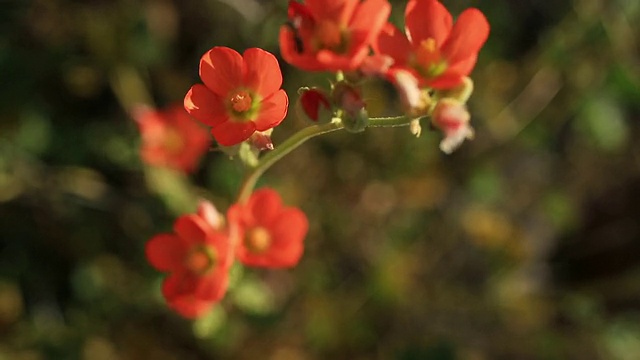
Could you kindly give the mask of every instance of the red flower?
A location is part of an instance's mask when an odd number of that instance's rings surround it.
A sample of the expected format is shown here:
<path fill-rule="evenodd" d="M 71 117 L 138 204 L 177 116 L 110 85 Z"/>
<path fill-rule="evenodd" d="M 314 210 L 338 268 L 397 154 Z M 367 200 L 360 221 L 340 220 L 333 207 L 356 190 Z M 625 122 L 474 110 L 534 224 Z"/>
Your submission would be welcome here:
<path fill-rule="evenodd" d="M 201 126 L 186 113 L 182 106 L 175 105 L 163 111 L 157 111 L 147 107 L 139 107 L 133 111 L 133 116 L 139 127 L 142 139 L 140 152 L 143 161 L 151 165 L 164 166 L 186 172 L 190 172 L 194 170 L 199 160 L 211 145 L 211 138 L 207 130 Z"/>
<path fill-rule="evenodd" d="M 231 146 L 246 140 L 256 131 L 264 131 L 279 125 L 286 115 L 288 104 L 287 94 L 281 89 L 282 77 L 276 58 L 271 54 L 259 48 L 248 49 L 241 55 L 234 50 L 226 47 L 214 47 L 203 56 L 200 63 L 200 76 L 205 83 L 192 86 L 184 100 L 184 106 L 191 116 L 212 127 L 212 134 L 222 146 Z"/>
<path fill-rule="evenodd" d="M 489 25 L 485 17 L 478 9 L 470 8 L 461 13 L 454 26 L 451 14 L 441 3 L 435 0 L 410 0 L 405 11 L 405 20 L 406 36 L 394 26 L 388 23 L 372 46 L 375 53 L 388 55 L 394 59 L 394 64 L 391 68 L 399 68 L 411 71 L 419 78 L 421 87 L 429 87 L 439 89 L 446 89 L 454 87 L 462 83 L 464 77 L 470 73 L 475 65 L 478 53 L 488 36 L 489 32 Z"/>
<path fill-rule="evenodd" d="M 304 70 L 313 71 L 328 71 L 355 70 L 369 53 L 369 47 L 384 25 L 391 11 L 391 7 L 387 0 L 307 0 L 303 3 L 291 0 L 288 11 L 289 23 L 281 27 L 279 38 L 282 56 L 289 63 Z"/>
<path fill-rule="evenodd" d="M 303 241 L 308 229 L 308 221 L 304 213 L 297 208 L 283 207 L 280 196 L 273 189 L 261 189 L 253 193 L 246 203 L 233 205 L 228 211 L 227 216 L 230 224 L 236 233 L 240 241 L 236 246 L 236 255 L 239 260 L 246 265 L 264 267 L 291 267 L 297 264 L 303 253 Z"/>
<path fill-rule="evenodd" d="M 211 204 L 204 202 L 200 206 L 197 214 L 192 214 L 179 217 L 174 224 L 174 234 L 161 234 L 154 237 L 146 244 L 145 253 L 150 264 L 158 270 L 170 273 L 162 284 L 162 292 L 169 305 L 185 317 L 193 318 L 201 315 L 208 311 L 213 304 L 221 299 L 226 291 L 228 280 L 228 272 L 233 260 L 229 245 L 229 236 L 221 230 L 221 219 Z"/>

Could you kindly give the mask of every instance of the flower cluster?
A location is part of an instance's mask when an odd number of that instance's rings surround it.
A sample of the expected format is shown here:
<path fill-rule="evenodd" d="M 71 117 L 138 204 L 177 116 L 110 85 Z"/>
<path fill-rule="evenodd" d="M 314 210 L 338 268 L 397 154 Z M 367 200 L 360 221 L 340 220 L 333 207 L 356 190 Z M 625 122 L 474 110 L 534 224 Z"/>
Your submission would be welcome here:
<path fill-rule="evenodd" d="M 149 261 L 157 270 L 169 273 L 162 286 L 162 293 L 171 307 L 184 316 L 192 318 L 197 317 L 205 313 L 224 296 L 227 289 L 229 270 L 236 259 L 247 266 L 277 268 L 294 267 L 299 261 L 303 252 L 303 241 L 308 229 L 308 221 L 303 212 L 296 208 L 284 207 L 277 192 L 271 189 L 265 188 L 253 193 L 246 203 L 237 203 L 228 210 L 227 216 L 228 224 L 212 204 L 206 201 L 201 201 L 197 213 L 179 217 L 174 224 L 174 233 L 156 235 L 146 245 L 146 255 Z"/>
<path fill-rule="evenodd" d="M 288 7 L 288 21 L 281 26 L 279 34 L 280 53 L 286 62 L 304 71 L 323 71 L 336 74 L 330 88 L 306 87 L 299 90 L 298 113 L 315 123 L 274 147 L 270 137 L 271 131 L 282 122 L 288 113 L 289 97 L 281 88 L 283 80 L 276 56 L 257 47 L 248 49 L 241 54 L 227 47 L 215 47 L 205 53 L 200 62 L 199 72 L 202 83 L 193 85 L 184 98 L 184 108 L 189 115 L 210 128 L 211 135 L 226 152 L 237 154 L 249 169 L 236 201 L 223 217 L 209 202 L 202 202 L 195 214 L 181 216 L 175 221 L 173 234 L 156 235 L 146 245 L 146 255 L 153 267 L 169 274 L 163 283 L 162 293 L 170 306 L 185 317 L 199 317 L 222 299 L 227 289 L 229 269 L 236 260 L 246 266 L 277 268 L 296 266 L 304 250 L 303 241 L 308 229 L 308 218 L 297 208 L 284 206 L 277 192 L 267 188 L 253 190 L 257 180 L 270 166 L 309 138 L 340 129 L 358 133 L 370 126 L 382 127 L 407 126 L 413 135 L 420 136 L 422 119 L 430 118 L 431 128 L 439 129 L 445 134 L 439 149 L 450 154 L 465 140 L 474 136 L 466 103 L 473 90 L 473 83 L 469 77 L 489 33 L 489 23 L 478 9 L 467 9 L 455 20 L 438 0 L 409 0 L 404 13 L 404 32 L 387 21 L 392 8 L 387 0 L 290 0 Z M 148 163 L 167 164 L 186 170 L 191 169 L 208 144 L 191 124 L 176 118 L 187 114 L 179 110 L 175 115 L 166 118 L 154 112 L 143 117 L 156 120 L 139 120 L 144 140 L 143 157 Z M 363 83 L 370 78 L 391 82 L 402 105 L 402 116 L 390 118 L 370 118 L 362 92 Z"/>

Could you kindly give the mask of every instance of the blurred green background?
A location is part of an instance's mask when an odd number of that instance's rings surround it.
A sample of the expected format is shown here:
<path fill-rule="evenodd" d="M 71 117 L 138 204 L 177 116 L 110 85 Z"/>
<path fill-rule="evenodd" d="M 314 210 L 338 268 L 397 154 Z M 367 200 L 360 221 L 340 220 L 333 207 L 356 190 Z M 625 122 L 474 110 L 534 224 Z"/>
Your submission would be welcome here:
<path fill-rule="evenodd" d="M 143 244 L 156 233 L 169 231 L 177 215 L 195 211 L 197 197 L 209 198 L 223 211 L 233 200 L 243 174 L 242 166 L 219 152 L 209 152 L 196 173 L 189 177 L 143 166 L 138 156 L 139 132 L 125 109 L 140 101 L 163 107 L 180 100 L 198 77 L 198 59 L 209 48 L 223 44 L 239 51 L 257 46 L 278 54 L 277 31 L 286 18 L 286 1 L 234 0 L 1 0 L 0 5 L 0 360 L 68 359 L 435 359 L 640 359 L 640 144 L 635 141 L 640 133 L 640 2 L 633 0 L 444 0 L 454 15 L 471 6 L 480 8 L 492 24 L 491 34 L 472 76 L 477 86 L 469 104 L 477 137 L 449 157 L 438 151 L 439 133 L 426 130 L 416 139 L 405 129 L 369 129 L 360 134 L 335 133 L 310 141 L 268 171 L 260 183 L 280 190 L 287 204 L 301 207 L 311 219 L 305 254 L 297 269 L 272 271 L 235 268 L 230 292 L 209 316 L 195 322 L 182 319 L 165 306 L 158 290 L 163 276 L 145 262 Z M 383 83 L 366 87 L 372 113 L 397 115 L 397 100 Z M 294 102 L 298 86 L 327 84 L 327 74 L 306 74 L 281 62 L 287 91 Z M 276 144 L 306 124 L 291 113 L 273 135 Z M 401 25 L 405 1 L 395 1 L 392 21 Z"/>

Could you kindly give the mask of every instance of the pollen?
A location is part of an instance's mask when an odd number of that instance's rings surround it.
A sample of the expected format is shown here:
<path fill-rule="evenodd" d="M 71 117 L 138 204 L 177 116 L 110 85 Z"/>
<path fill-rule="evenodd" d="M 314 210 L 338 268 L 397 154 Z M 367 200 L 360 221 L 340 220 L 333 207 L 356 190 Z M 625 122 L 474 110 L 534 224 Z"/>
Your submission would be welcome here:
<path fill-rule="evenodd" d="M 247 92 L 242 90 L 235 93 L 230 97 L 229 101 L 233 110 L 236 112 L 241 113 L 245 112 L 251 109 L 252 103 L 253 101 L 251 95 Z"/>
<path fill-rule="evenodd" d="M 245 238 L 245 247 L 253 253 L 262 253 L 266 251 L 270 246 L 272 242 L 271 235 L 268 230 L 262 227 L 258 226 L 250 230 L 247 234 Z"/>
<path fill-rule="evenodd" d="M 440 61 L 440 55 L 439 50 L 436 45 L 435 39 L 431 38 L 422 41 L 419 46 L 416 50 L 416 59 L 418 63 L 422 66 L 428 66 L 432 64 Z"/>
<path fill-rule="evenodd" d="M 431 38 L 425 39 L 427 40 L 422 41 L 421 46 L 428 51 L 432 53 L 436 52 L 437 50 L 435 39 Z"/>

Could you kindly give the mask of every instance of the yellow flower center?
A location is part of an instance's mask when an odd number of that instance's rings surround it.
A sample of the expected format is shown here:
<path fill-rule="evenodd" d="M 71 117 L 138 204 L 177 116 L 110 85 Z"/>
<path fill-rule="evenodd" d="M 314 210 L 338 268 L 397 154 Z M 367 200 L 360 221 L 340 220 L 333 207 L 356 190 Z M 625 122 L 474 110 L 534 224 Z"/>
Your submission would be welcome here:
<path fill-rule="evenodd" d="M 181 151 L 185 144 L 183 138 L 178 131 L 172 128 L 167 128 L 163 137 L 162 144 L 164 148 L 168 153 L 175 154 Z"/>
<path fill-rule="evenodd" d="M 252 229 L 246 234 L 245 239 L 245 245 L 248 250 L 254 253 L 261 253 L 266 251 L 270 246 L 272 242 L 271 235 L 268 230 L 259 226 Z"/>
<path fill-rule="evenodd" d="M 202 245 L 200 246 L 196 246 L 190 251 L 185 260 L 185 267 L 190 271 L 195 274 L 201 275 L 205 274 L 211 270 L 214 266 L 217 260 L 217 255 L 215 249 L 210 246 Z"/>
<path fill-rule="evenodd" d="M 437 46 L 435 39 L 429 38 L 422 41 L 415 52 L 415 58 L 416 66 L 422 75 L 431 78 L 436 77 L 442 74 L 448 66 L 446 60 L 442 58 L 439 48 Z"/>
<path fill-rule="evenodd" d="M 236 92 L 230 97 L 229 101 L 233 110 L 238 113 L 242 113 L 246 112 L 251 109 L 253 101 L 251 95 L 247 91 L 241 90 Z"/>

